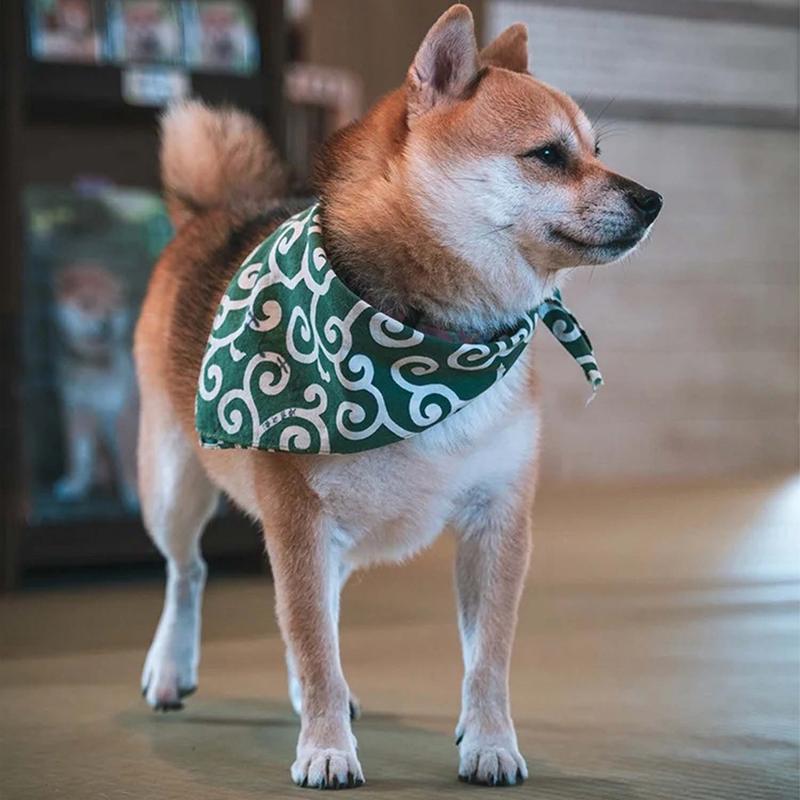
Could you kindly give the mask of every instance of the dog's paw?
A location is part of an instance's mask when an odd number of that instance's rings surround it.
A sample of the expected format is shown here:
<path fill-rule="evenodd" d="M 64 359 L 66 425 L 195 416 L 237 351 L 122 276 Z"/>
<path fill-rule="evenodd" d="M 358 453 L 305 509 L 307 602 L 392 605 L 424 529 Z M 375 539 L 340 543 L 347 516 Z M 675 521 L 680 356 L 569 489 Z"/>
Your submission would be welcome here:
<path fill-rule="evenodd" d="M 292 779 L 298 786 L 321 789 L 341 789 L 358 787 L 365 782 L 364 775 L 354 750 L 345 750 L 314 748 L 308 748 L 298 753 L 298 757 L 291 768 Z"/>
<path fill-rule="evenodd" d="M 75 502 L 86 498 L 89 493 L 91 487 L 83 481 L 69 477 L 63 477 L 54 484 L 52 489 L 54 497 L 60 502 L 68 503 Z"/>
<path fill-rule="evenodd" d="M 183 699 L 193 693 L 197 687 L 197 681 L 195 672 L 190 665 L 179 666 L 174 660 L 162 656 L 157 652 L 151 651 L 148 655 L 142 675 L 141 683 L 142 693 L 149 705 L 156 711 L 174 711 L 183 709 Z"/>
<path fill-rule="evenodd" d="M 197 684 L 200 637 L 200 600 L 206 572 L 204 563 L 199 561 L 180 575 L 171 567 L 168 571 L 168 579 L 164 609 L 144 664 L 141 682 L 142 692 L 149 704 L 156 710 L 178 710 L 183 707 L 182 699 L 195 691 Z"/>
<path fill-rule="evenodd" d="M 475 784 L 494 786 L 508 786 L 520 783 L 528 777 L 527 765 L 523 757 L 511 742 L 504 746 L 494 744 L 462 743 L 460 751 L 459 780 Z"/>

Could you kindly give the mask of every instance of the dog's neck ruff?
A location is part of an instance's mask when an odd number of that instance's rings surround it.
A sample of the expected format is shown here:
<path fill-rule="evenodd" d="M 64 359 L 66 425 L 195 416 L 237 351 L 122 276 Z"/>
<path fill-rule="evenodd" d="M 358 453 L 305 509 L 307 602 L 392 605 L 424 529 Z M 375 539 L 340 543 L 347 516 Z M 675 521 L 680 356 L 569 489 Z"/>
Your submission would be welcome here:
<path fill-rule="evenodd" d="M 316 205 L 287 220 L 249 255 L 230 282 L 217 311 L 201 366 L 196 403 L 196 425 L 203 447 L 238 447 L 297 453 L 347 454 L 382 447 L 417 435 L 457 412 L 503 378 L 529 344 L 539 317 L 581 366 L 594 391 L 603 383 L 588 339 L 570 312 L 562 306 L 558 293 L 521 319 L 515 333 L 484 343 L 455 342 L 419 331 L 377 310 L 354 294 L 336 275 L 324 251 L 319 209 Z"/>

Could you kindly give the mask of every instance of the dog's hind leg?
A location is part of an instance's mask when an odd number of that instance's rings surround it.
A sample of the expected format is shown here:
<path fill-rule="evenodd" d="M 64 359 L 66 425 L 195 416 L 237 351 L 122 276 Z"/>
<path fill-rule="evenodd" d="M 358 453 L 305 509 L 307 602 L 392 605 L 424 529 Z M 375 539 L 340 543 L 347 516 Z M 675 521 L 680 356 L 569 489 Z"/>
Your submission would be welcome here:
<path fill-rule="evenodd" d="M 460 628 L 465 670 L 462 691 L 462 710 L 456 733 L 460 756 L 459 777 L 468 782 L 495 785 L 513 784 L 527 778 L 527 767 L 519 751 L 510 711 L 508 676 L 519 602 L 530 554 L 529 513 L 519 497 L 488 497 L 480 495 L 473 504 L 466 503 L 458 518 L 459 537 L 456 564 L 456 575 Z"/>
<path fill-rule="evenodd" d="M 206 523 L 215 509 L 219 493 L 209 480 L 194 452 L 192 444 L 180 427 L 165 397 L 155 396 L 145 390 L 142 397 L 139 443 L 139 481 L 142 511 L 147 530 L 166 561 L 167 581 L 163 611 L 145 663 L 142 678 L 142 691 L 151 707 L 161 710 L 182 708 L 182 698 L 196 689 L 199 658 L 202 596 L 206 574 L 206 567 L 201 555 L 199 540 Z"/>

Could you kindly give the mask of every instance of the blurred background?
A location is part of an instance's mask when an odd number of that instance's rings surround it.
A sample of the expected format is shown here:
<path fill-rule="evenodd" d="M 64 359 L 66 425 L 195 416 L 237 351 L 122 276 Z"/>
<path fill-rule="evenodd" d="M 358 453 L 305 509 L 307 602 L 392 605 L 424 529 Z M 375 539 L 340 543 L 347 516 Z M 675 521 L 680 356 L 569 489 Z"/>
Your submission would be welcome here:
<path fill-rule="evenodd" d="M 662 193 L 666 204 L 648 244 L 629 262 L 579 273 L 564 296 L 590 333 L 607 384 L 589 407 L 583 380 L 550 337 L 536 338 L 545 418 L 541 500 L 532 591 L 538 608 L 523 614 L 522 662 L 543 676 L 554 703 L 549 752 L 565 771 L 573 754 L 567 743 L 593 727 L 585 696 L 557 683 L 556 675 L 585 680 L 540 653 L 570 653 L 608 679 L 598 689 L 638 720 L 657 708 L 666 720 L 677 702 L 696 706 L 675 725 L 676 741 L 696 724 L 766 736 L 759 752 L 736 740 L 714 763 L 721 771 L 738 762 L 745 791 L 722 781 L 646 789 L 647 783 L 552 783 L 536 797 L 701 797 L 796 798 L 797 725 L 798 585 L 800 514 L 800 290 L 798 100 L 798 6 L 794 0 L 472 0 L 479 38 L 484 44 L 514 21 L 529 23 L 532 72 L 575 96 L 599 129 L 604 159 L 611 167 Z M 20 670 L 6 677 L 12 687 L 36 658 L 62 646 L 71 653 L 120 646 L 119 664 L 136 664 L 157 617 L 159 585 L 151 579 L 159 560 L 139 521 L 134 457 L 137 400 L 130 353 L 131 333 L 152 265 L 172 233 L 158 191 L 156 117 L 169 100 L 190 95 L 247 109 L 263 121 L 290 166 L 295 191 L 305 192 L 314 154 L 323 140 L 400 82 L 423 35 L 449 2 L 414 0 L 4 0 L 0 7 L 0 150 L 3 264 L 0 275 L 0 583 L 8 591 L 0 631 Z M 259 533 L 231 509 L 222 506 L 203 541 L 208 560 L 231 571 L 207 636 L 263 636 L 279 648 L 274 622 L 249 624 L 233 610 L 240 592 L 268 612 L 268 597 L 235 570 L 264 564 Z M 389 631 L 399 611 L 382 593 L 395 584 L 384 575 L 356 586 L 345 608 L 358 623 Z M 418 598 L 404 624 L 423 625 L 449 569 L 447 543 L 417 573 Z M 369 667 L 360 678 L 368 701 L 387 709 L 394 697 L 370 678 L 385 669 L 365 644 Z M 455 642 L 431 628 L 422 662 L 436 676 Z M 433 711 L 442 693 L 412 700 L 415 684 L 403 702 L 421 714 L 413 728 L 436 729 Z M 175 767 L 195 762 L 161 728 L 151 746 L 166 746 Z M 148 612 L 119 631 L 116 615 L 140 602 Z M 693 775 L 688 757 L 676 743 L 671 768 Z M 708 655 L 700 684 L 688 652 Z M 118 724 L 148 737 L 133 711 Z M 238 685 L 258 694 L 261 678 L 241 676 Z M 643 731 L 629 727 L 625 746 L 633 752 Z M 600 625 L 608 638 L 569 638 Z M 714 677 L 729 670 L 738 682 L 720 689 Z M 546 719 L 546 709 L 530 705 L 529 720 Z M 634 617 L 657 627 L 626 629 Z M 59 665 L 78 682 L 81 666 Z M 575 727 L 558 728 L 567 708 Z M 749 717 L 735 716 L 746 695 Z M 29 731 L 34 752 L 42 728 Z M 103 594 L 118 584 L 129 594 Z"/>
<path fill-rule="evenodd" d="M 135 561 L 153 556 L 138 524 L 134 456 L 136 397 L 129 352 L 131 332 L 152 265 L 171 233 L 159 196 L 155 118 L 166 101 L 189 94 L 246 108 L 263 120 L 291 166 L 294 188 L 303 192 L 318 143 L 400 82 L 428 25 L 449 3 L 418 0 L 28 0 L 3 4 L 2 92 L 3 242 L 7 254 L 2 278 L 3 364 L 3 580 L 9 586 L 29 568 Z M 484 44 L 514 20 L 529 23 L 532 72 L 573 94 L 594 119 L 609 166 L 663 193 L 667 205 L 649 243 L 631 262 L 579 274 L 566 296 L 591 334 L 608 385 L 587 409 L 583 387 L 547 336 L 538 341 L 546 419 L 544 482 L 655 484 L 768 476 L 798 471 L 798 8 L 788 0 L 671 0 L 573 0 L 567 3 L 487 0 L 470 3 Z M 209 552 L 233 555 L 255 548 L 252 530 L 233 516 L 220 532 L 215 524 L 206 544 Z"/>

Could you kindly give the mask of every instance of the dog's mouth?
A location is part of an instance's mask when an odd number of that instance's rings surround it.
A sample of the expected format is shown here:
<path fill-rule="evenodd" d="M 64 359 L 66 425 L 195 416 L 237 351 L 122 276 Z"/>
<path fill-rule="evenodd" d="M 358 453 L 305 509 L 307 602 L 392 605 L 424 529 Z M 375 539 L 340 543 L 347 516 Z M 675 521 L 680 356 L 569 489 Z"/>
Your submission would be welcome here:
<path fill-rule="evenodd" d="M 560 230 L 553 228 L 551 232 L 554 238 L 574 249 L 585 251 L 589 250 L 602 251 L 609 253 L 621 254 L 633 248 L 641 242 L 643 237 L 644 231 L 637 232 L 635 235 L 630 235 L 622 237 L 613 238 L 601 241 L 590 241 L 577 238 Z"/>

